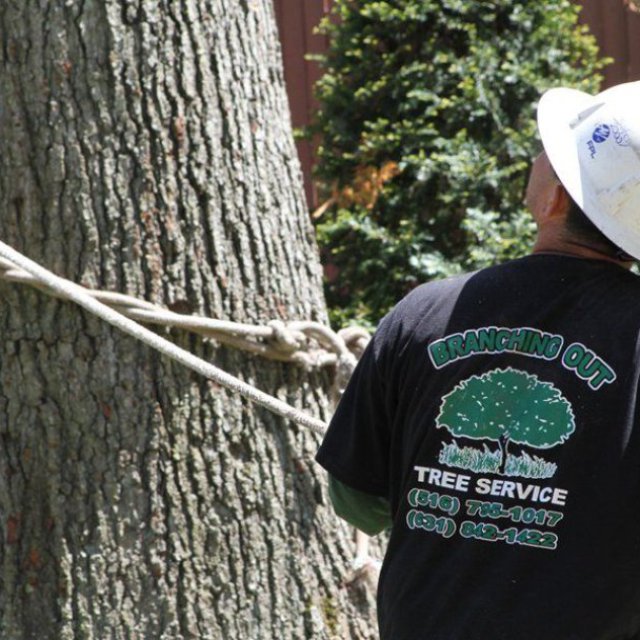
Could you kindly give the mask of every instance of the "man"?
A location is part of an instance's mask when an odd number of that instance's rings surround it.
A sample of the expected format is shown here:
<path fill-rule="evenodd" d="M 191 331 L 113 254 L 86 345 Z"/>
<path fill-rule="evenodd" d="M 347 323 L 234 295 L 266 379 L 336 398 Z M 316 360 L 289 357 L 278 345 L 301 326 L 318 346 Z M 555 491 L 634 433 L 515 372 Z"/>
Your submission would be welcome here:
<path fill-rule="evenodd" d="M 377 594 L 379 622 L 382 640 L 620 640 L 640 637 L 640 279 L 628 270 L 632 259 L 640 257 L 640 82 L 620 85 L 593 97 L 571 89 L 554 89 L 542 96 L 537 121 L 545 150 L 534 162 L 525 198 L 539 229 L 532 255 L 472 274 L 419 286 L 383 319 L 345 392 L 316 460 L 329 471 L 331 496 L 339 513 L 370 533 L 392 527 Z"/>

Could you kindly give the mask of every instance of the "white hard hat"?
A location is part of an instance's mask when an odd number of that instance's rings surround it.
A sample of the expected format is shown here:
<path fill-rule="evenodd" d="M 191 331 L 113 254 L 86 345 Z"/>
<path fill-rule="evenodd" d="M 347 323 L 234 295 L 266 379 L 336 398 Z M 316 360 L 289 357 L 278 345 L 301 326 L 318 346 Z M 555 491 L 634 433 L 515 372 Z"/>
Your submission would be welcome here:
<path fill-rule="evenodd" d="M 548 158 L 562 184 L 591 221 L 614 243 L 636 259 L 640 259 L 640 81 L 617 85 L 594 96 L 573 89 L 557 88 L 547 91 L 542 97 L 538 106 L 538 128 Z"/>

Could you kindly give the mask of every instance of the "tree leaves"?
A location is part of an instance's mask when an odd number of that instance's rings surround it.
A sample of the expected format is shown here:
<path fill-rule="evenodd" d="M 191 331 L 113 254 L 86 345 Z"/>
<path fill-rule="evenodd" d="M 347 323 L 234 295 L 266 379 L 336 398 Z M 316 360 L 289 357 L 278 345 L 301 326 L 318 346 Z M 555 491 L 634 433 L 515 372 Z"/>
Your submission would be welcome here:
<path fill-rule="evenodd" d="M 532 244 L 533 230 L 521 203 L 530 163 L 539 148 L 533 111 L 540 93 L 550 86 L 565 85 L 592 92 L 598 91 L 602 64 L 593 38 L 576 22 L 579 9 L 568 0 L 538 1 L 495 0 L 481 3 L 470 0 L 336 0 L 335 10 L 338 20 L 325 19 L 320 30 L 330 37 L 330 49 L 322 60 L 326 72 L 315 88 L 321 106 L 311 131 L 320 141 L 317 177 L 325 202 L 335 193 L 357 193 L 364 173 L 374 175 L 392 164 L 401 170 L 375 190 L 375 198 L 334 203 L 324 211 L 317 227 L 325 264 L 341 274 L 326 286 L 334 322 L 349 317 L 374 323 L 412 287 L 424 281 L 524 254 Z M 480 218 L 490 227 L 478 227 Z"/>

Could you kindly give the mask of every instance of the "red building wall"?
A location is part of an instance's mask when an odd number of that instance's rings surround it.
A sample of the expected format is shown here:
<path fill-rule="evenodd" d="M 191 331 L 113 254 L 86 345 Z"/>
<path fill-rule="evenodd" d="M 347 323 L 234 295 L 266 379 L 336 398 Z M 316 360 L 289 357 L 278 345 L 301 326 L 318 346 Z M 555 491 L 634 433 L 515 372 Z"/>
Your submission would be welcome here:
<path fill-rule="evenodd" d="M 326 38 L 313 33 L 323 15 L 329 12 L 333 0 L 274 0 L 275 10 L 283 48 L 284 68 L 294 127 L 302 127 L 309 123 L 316 104 L 313 97 L 313 86 L 321 72 L 316 62 L 305 60 L 305 54 L 322 52 L 327 46 Z M 632 12 L 626 0 L 577 0 L 583 7 L 581 18 L 596 36 L 603 54 L 614 58 L 615 62 L 604 71 L 606 86 L 630 80 L 640 80 L 640 13 Z M 313 162 L 313 145 L 308 142 L 298 142 L 298 150 L 305 178 L 305 188 L 310 209 L 318 206 L 317 197 L 311 177 Z"/>
<path fill-rule="evenodd" d="M 317 105 L 313 97 L 313 86 L 320 76 L 321 71 L 317 63 L 305 60 L 305 55 L 323 52 L 327 46 L 327 39 L 313 32 L 323 16 L 329 13 L 332 0 L 274 0 L 275 11 L 281 39 L 284 62 L 284 70 L 291 111 L 293 127 L 298 128 L 308 124 Z M 305 179 L 305 189 L 309 206 L 313 208 L 317 203 L 317 196 L 311 177 L 313 161 L 313 145 L 305 140 L 297 143 L 298 151 Z"/>
<path fill-rule="evenodd" d="M 582 21 L 589 25 L 590 29 L 597 39 L 603 54 L 614 58 L 614 63 L 604 71 L 605 79 L 605 87 L 622 82 L 634 80 L 640 80 L 640 12 L 632 11 L 625 0 L 582 0 L 578 3 L 583 6 L 581 17 Z"/>

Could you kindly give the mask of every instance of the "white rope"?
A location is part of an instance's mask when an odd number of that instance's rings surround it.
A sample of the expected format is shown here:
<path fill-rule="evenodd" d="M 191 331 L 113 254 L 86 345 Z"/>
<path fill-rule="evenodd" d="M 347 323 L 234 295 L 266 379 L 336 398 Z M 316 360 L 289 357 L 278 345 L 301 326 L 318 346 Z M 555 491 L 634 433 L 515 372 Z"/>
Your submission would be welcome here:
<path fill-rule="evenodd" d="M 87 293 L 83 287 L 57 276 L 0 241 L 0 257 L 4 258 L 35 278 L 38 284 L 44 286 L 61 297 L 72 301 L 113 326 L 130 335 L 179 363 L 281 416 L 291 420 L 300 425 L 308 427 L 322 436 L 326 430 L 326 423 L 310 415 L 305 413 L 237 378 L 172 343 L 104 304 Z"/>
<path fill-rule="evenodd" d="M 354 352 L 362 352 L 369 335 L 363 330 L 348 328 L 342 336 L 318 323 L 310 322 L 292 322 L 287 327 L 274 321 L 267 328 L 202 318 L 188 318 L 162 309 L 150 303 L 122 294 L 89 290 L 54 274 L 4 243 L 0 241 L 0 278 L 14 282 L 34 286 L 60 298 L 71 301 L 110 324 L 179 363 L 281 416 L 324 436 L 327 425 L 322 421 L 250 385 L 161 337 L 107 304 L 126 309 L 127 313 L 144 321 L 171 326 L 178 326 L 201 332 L 226 332 L 240 337 L 245 336 L 271 337 L 280 331 L 280 342 L 288 343 L 295 351 L 297 344 L 290 343 L 290 336 L 282 334 L 283 330 L 297 332 L 314 337 L 324 344 L 330 344 L 338 355 L 331 363 L 338 364 L 338 376 L 341 362 L 346 365 L 342 375 L 347 379 L 355 364 L 355 357 L 346 345 L 351 344 Z M 356 530 L 356 557 L 353 564 L 354 579 L 358 579 L 368 566 L 379 573 L 379 562 L 369 556 L 369 537 Z M 257 350 L 264 345 L 255 344 Z"/>
<path fill-rule="evenodd" d="M 82 288 L 85 293 L 131 319 L 144 323 L 188 330 L 228 345 L 269 359 L 296 363 L 308 369 L 329 366 L 337 366 L 340 372 L 346 368 L 348 377 L 352 372 L 356 362 L 353 353 L 360 355 L 369 339 L 369 334 L 363 329 L 351 327 L 335 332 L 318 322 L 298 321 L 286 323 L 275 319 L 264 325 L 253 325 L 176 313 L 143 300 L 123 294 Z M 12 282 L 31 285 L 63 299 L 71 299 L 67 293 L 52 291 L 38 278 L 6 258 L 0 258 L 0 278 Z"/>

